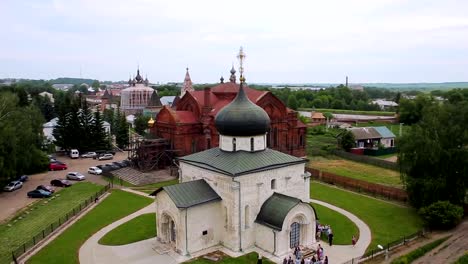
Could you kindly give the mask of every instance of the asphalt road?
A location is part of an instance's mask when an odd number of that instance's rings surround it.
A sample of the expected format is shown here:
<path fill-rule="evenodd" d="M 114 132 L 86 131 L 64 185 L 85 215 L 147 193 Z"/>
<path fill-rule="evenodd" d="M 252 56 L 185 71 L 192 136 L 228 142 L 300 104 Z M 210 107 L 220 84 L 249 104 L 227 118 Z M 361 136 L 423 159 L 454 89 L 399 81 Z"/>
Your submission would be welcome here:
<path fill-rule="evenodd" d="M 27 196 L 27 192 L 35 189 L 39 185 L 50 185 L 51 180 L 59 178 L 65 178 L 66 174 L 73 171 L 79 172 L 86 176 L 86 181 L 94 182 L 103 185 L 108 183 L 100 176 L 93 175 L 86 173 L 89 167 L 107 163 L 114 161 L 120 161 L 127 158 L 127 152 L 123 152 L 121 153 L 116 153 L 113 160 L 106 160 L 100 161 L 90 158 L 82 159 L 84 158 L 75 159 L 71 159 L 65 156 L 58 156 L 57 159 L 67 164 L 68 168 L 67 170 L 59 171 L 50 171 L 33 175 L 29 175 L 29 180 L 23 184 L 23 188 L 12 192 L 0 192 L 0 223 L 8 219 L 13 216 L 20 210 L 37 199 L 29 198 Z M 2 190 L 3 186 L 1 186 Z"/>

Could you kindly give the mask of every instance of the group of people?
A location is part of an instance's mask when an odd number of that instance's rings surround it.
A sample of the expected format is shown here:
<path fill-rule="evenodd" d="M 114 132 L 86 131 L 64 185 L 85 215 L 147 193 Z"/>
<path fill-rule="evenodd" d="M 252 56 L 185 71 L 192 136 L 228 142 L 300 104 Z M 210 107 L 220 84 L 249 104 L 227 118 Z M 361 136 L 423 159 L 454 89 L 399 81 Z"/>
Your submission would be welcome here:
<path fill-rule="evenodd" d="M 294 257 L 293 259 L 290 255 L 287 259 L 286 256 L 283 260 L 283 264 L 328 264 L 328 256 L 324 256 L 324 250 L 321 246 L 320 243 L 317 248 L 316 253 L 312 257 L 304 258 L 303 255 L 301 248 L 298 246 L 295 247 L 294 252 Z"/>
<path fill-rule="evenodd" d="M 333 237 L 334 235 L 331 226 L 327 225 L 322 225 L 317 222 L 316 227 L 316 238 L 318 242 L 321 238 L 322 233 L 326 234 L 326 236 L 328 240 L 329 245 L 332 246 L 333 242 Z"/>

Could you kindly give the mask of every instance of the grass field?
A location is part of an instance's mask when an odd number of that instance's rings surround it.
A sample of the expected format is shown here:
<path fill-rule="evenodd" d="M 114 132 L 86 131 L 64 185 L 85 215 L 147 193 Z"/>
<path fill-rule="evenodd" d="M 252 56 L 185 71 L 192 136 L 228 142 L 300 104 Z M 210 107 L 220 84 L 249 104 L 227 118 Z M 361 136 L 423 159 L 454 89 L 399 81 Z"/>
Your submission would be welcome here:
<path fill-rule="evenodd" d="M 347 160 L 343 159 L 312 158 L 308 165 L 309 166 L 321 170 L 333 173 L 342 176 L 374 183 L 376 183 L 396 187 L 401 187 L 402 185 L 399 172 L 379 167 Z"/>
<path fill-rule="evenodd" d="M 311 203 L 313 207 L 314 207 L 319 219 L 319 222 L 324 225 L 330 225 L 335 235 L 334 238 L 334 244 L 341 245 L 351 245 L 351 239 L 354 234 L 357 238 L 359 235 L 359 231 L 356 225 L 350 219 L 343 215 L 335 211 L 328 208 L 315 203 Z M 327 236 L 322 236 L 324 240 Z"/>
<path fill-rule="evenodd" d="M 149 213 L 138 216 L 131 220 L 117 227 L 109 232 L 97 242 L 100 244 L 113 246 L 116 245 L 124 245 L 148 239 L 156 236 L 156 217 L 155 213 Z"/>
<path fill-rule="evenodd" d="M 334 113 L 339 114 L 344 114 L 363 115 L 383 116 L 394 116 L 396 112 L 380 111 L 363 111 L 355 110 L 335 109 L 321 109 L 303 108 L 299 108 L 300 111 L 311 111 L 326 112 Z"/>
<path fill-rule="evenodd" d="M 423 225 L 422 221 L 414 209 L 401 206 L 373 198 L 354 193 L 313 181 L 311 184 L 311 197 L 334 205 L 344 209 L 354 214 L 366 223 L 370 227 L 372 234 L 372 240 L 368 250 L 375 249 L 378 244 L 386 245 L 386 244 L 401 238 L 404 236 L 410 235 L 422 229 Z"/>
<path fill-rule="evenodd" d="M 66 263 L 79 263 L 78 256 L 78 252 L 81 245 L 91 236 L 96 232 L 107 225 L 140 209 L 150 204 L 154 200 L 120 190 L 113 190 L 109 197 L 108 197 L 82 218 L 66 230 L 59 236 L 30 259 L 26 263 L 39 263 L 57 264 Z"/>
<path fill-rule="evenodd" d="M 18 215 L 11 220 L 5 223 L 0 225 L 0 263 L 8 263 L 11 259 L 11 251 L 16 249 L 24 243 L 31 240 L 33 236 L 38 235 L 45 228 L 56 222 L 61 217 L 63 217 L 81 203 L 88 199 L 104 187 L 88 182 L 79 182 L 68 188 L 65 188 L 57 192 L 52 198 L 46 199 L 39 199 L 30 205 Z"/>
<path fill-rule="evenodd" d="M 254 252 L 235 258 L 227 257 L 222 259 L 221 261 L 215 262 L 201 258 L 188 261 L 182 263 L 189 264 L 211 264 L 215 263 L 224 264 L 256 264 L 258 259 L 258 254 L 255 252 Z M 265 258 L 263 258 L 261 263 L 268 264 L 275 264 L 275 263 Z"/>

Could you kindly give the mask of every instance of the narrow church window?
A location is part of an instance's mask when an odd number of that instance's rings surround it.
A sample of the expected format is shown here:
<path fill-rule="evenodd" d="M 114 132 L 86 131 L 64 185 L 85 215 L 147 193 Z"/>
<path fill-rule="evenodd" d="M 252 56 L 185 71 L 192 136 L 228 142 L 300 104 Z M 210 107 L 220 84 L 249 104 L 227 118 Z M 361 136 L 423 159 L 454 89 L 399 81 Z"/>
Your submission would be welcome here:
<path fill-rule="evenodd" d="M 252 153 L 254 150 L 254 139 L 253 136 L 250 140 L 251 148 Z"/>
<path fill-rule="evenodd" d="M 207 235 L 208 233 L 207 229 L 206 231 L 205 229 L 202 233 L 202 235 Z"/>
<path fill-rule="evenodd" d="M 207 140 L 207 149 L 211 149 L 211 140 L 209 137 Z"/>
<path fill-rule="evenodd" d="M 276 147 L 278 144 L 278 129 L 275 127 L 273 131 L 273 135 L 272 133 L 273 139 L 273 147 Z"/>
<path fill-rule="evenodd" d="M 233 151 L 236 151 L 236 138 L 233 138 L 232 142 L 233 146 Z"/>
<path fill-rule="evenodd" d="M 250 212 L 249 205 L 246 205 L 245 208 L 245 212 L 244 217 L 245 217 L 244 221 L 245 229 L 248 229 L 249 227 Z"/>
<path fill-rule="evenodd" d="M 299 142 L 300 146 L 302 146 L 304 145 L 304 139 L 302 133 L 300 136 L 300 144 Z"/>
<path fill-rule="evenodd" d="M 276 179 L 272 179 L 271 182 L 271 188 L 272 190 L 276 189 Z"/>
<path fill-rule="evenodd" d="M 228 213 L 226 205 L 224 208 L 224 213 L 225 221 L 224 225 L 226 229 L 228 225 Z"/>

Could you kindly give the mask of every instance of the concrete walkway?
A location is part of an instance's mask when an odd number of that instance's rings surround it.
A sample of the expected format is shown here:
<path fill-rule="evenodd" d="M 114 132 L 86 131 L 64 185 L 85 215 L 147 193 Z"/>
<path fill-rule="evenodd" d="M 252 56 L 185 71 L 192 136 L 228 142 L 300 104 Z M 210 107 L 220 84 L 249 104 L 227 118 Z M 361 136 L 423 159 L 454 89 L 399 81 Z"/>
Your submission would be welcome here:
<path fill-rule="evenodd" d="M 322 241 L 321 245 L 324 249 L 325 255 L 327 255 L 329 259 L 329 263 L 344 263 L 354 258 L 361 257 L 365 252 L 371 241 L 371 232 L 369 228 L 366 223 L 353 214 L 341 208 L 335 206 L 328 203 L 313 199 L 310 199 L 310 202 L 318 204 L 324 206 L 337 212 L 345 216 L 355 223 L 359 230 L 359 239 L 354 247 L 351 245 L 334 245 L 330 247 L 326 241 Z M 348 239 L 351 241 L 351 238 Z"/>
<path fill-rule="evenodd" d="M 83 244 L 79 252 L 79 260 L 81 264 L 96 264 L 94 263 L 107 264 L 134 263 L 141 264 L 158 263 L 175 264 L 187 259 L 174 253 L 164 254 L 158 254 L 154 248 L 157 243 L 155 238 L 150 239 L 126 245 L 118 246 L 108 246 L 100 245 L 98 242 L 104 235 L 120 225 L 142 214 L 155 212 L 154 203 L 144 208 L 113 223 L 105 227 L 96 233 Z M 326 254 L 329 258 L 330 263 L 343 263 L 352 259 L 363 255 L 371 240 L 371 233 L 369 228 L 364 222 L 354 215 L 342 209 L 327 203 L 312 199 L 311 202 L 327 207 L 344 215 L 354 222 L 359 229 L 360 237 L 355 247 L 336 245 L 331 247 L 326 243 L 320 243 L 324 249 Z M 147 196 L 147 194 L 126 189 L 128 191 Z"/>

